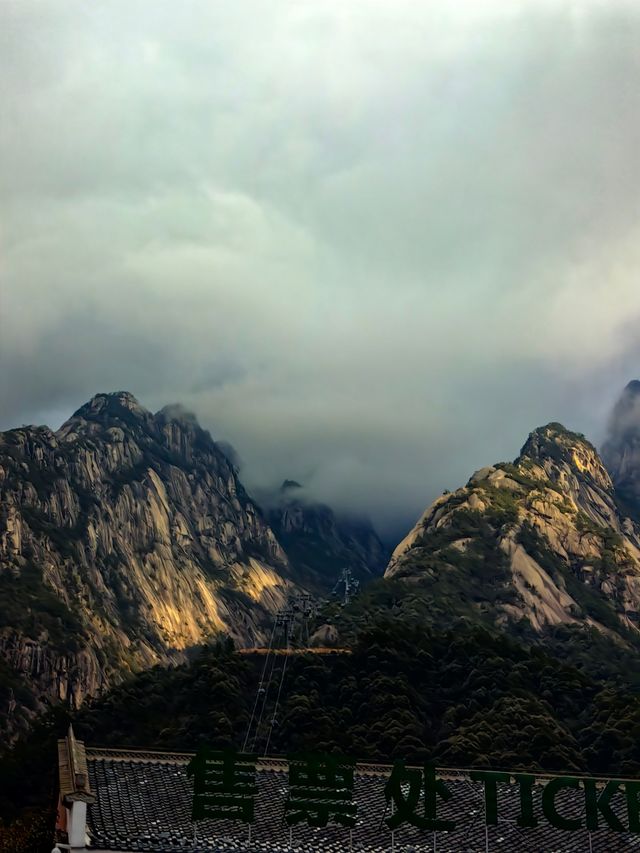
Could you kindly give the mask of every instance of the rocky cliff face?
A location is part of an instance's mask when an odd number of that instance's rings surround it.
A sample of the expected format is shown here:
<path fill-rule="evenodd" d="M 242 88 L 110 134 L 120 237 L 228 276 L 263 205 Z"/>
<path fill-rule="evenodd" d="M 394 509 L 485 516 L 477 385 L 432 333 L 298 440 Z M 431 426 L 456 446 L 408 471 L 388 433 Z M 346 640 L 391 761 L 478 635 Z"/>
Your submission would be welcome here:
<path fill-rule="evenodd" d="M 439 497 L 394 552 L 384 577 L 402 579 L 431 593 L 436 608 L 450 608 L 451 614 L 480 614 L 499 623 L 527 619 L 536 630 L 560 623 L 587 623 L 613 635 L 637 630 L 640 617 L 640 528 L 619 510 L 614 485 L 595 448 L 581 435 L 569 432 L 559 424 L 550 424 L 533 431 L 513 464 L 499 464 L 476 471 L 465 487 Z"/>
<path fill-rule="evenodd" d="M 320 592 L 329 592 L 334 586 L 343 568 L 349 568 L 354 576 L 364 582 L 382 574 L 388 558 L 388 553 L 370 523 L 366 520 L 340 517 L 329 507 L 306 498 L 303 487 L 295 481 L 287 480 L 282 485 L 277 495 L 270 496 L 267 502 L 268 508 L 267 513 L 270 524 L 284 548 L 299 579 L 308 586 Z"/>
<path fill-rule="evenodd" d="M 609 422 L 607 439 L 602 448 L 602 457 L 612 477 L 617 495 L 625 510 L 632 514 L 636 519 L 640 519 L 640 381 L 634 380 L 627 385 L 613 411 Z"/>
<path fill-rule="evenodd" d="M 150 414 L 128 393 L 96 395 L 56 432 L 44 427 L 24 427 L 0 435 L 0 656 L 35 692 L 38 701 L 69 698 L 75 705 L 133 669 L 180 659 L 185 650 L 223 630 L 241 643 L 256 644 L 262 639 L 266 616 L 283 605 L 290 585 L 288 559 L 259 508 L 248 497 L 226 455 L 192 417 L 175 407 Z"/>

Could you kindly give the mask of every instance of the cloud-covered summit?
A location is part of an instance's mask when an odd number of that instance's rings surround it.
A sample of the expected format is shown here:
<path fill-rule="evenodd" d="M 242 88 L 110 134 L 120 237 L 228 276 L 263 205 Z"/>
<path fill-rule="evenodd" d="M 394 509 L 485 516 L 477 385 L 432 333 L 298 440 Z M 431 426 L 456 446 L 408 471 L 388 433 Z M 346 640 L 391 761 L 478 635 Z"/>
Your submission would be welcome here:
<path fill-rule="evenodd" d="M 606 439 L 602 448 L 602 457 L 612 477 L 619 496 L 624 503 L 624 509 L 635 517 L 640 517 L 640 380 L 632 380 L 627 385 L 613 408 L 608 422 Z"/>
<path fill-rule="evenodd" d="M 33 420 L 58 423 L 99 388 L 129 387 L 150 408 L 179 399 L 213 434 L 237 446 L 248 482 L 266 487 L 288 476 L 304 482 L 321 501 L 370 511 L 383 524 L 405 524 L 441 489 L 455 485 L 484 461 L 512 457 L 531 427 L 557 419 L 595 438 L 614 394 L 637 369 L 640 166 L 640 9 L 625 2 L 414 2 L 407 0 L 244 2 L 156 2 L 93 4 L 6 0 L 0 37 L 0 407 L 2 428 Z"/>

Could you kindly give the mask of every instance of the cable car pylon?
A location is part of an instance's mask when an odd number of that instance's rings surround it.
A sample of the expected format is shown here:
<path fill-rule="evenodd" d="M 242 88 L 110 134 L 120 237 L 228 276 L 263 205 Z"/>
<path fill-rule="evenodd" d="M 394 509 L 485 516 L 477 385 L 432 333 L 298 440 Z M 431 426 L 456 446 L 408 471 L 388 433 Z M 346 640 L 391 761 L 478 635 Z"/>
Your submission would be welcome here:
<path fill-rule="evenodd" d="M 354 595 L 359 591 L 360 583 L 354 576 L 350 568 L 344 567 L 332 591 L 332 596 L 337 597 L 340 593 L 340 587 L 343 587 L 342 598 L 342 606 L 348 605 L 351 601 Z"/>
<path fill-rule="evenodd" d="M 289 656 L 298 647 L 302 652 L 310 646 L 310 624 L 318 611 L 318 602 L 308 593 L 298 593 L 290 596 L 285 607 L 275 614 L 269 642 L 260 675 L 250 718 L 243 744 L 243 753 L 250 747 L 251 752 L 257 752 L 262 738 L 264 719 L 264 755 L 266 755 L 270 744 L 274 728 L 279 725 L 278 714 Z M 353 576 L 349 568 L 343 568 L 340 576 L 332 591 L 332 596 L 337 596 L 342 585 L 342 606 L 349 604 L 352 598 L 358 591 L 360 584 Z M 277 687 L 273 711 L 268 710 L 269 697 L 273 682 Z M 277 668 L 278 652 L 282 652 L 283 662 L 281 667 Z M 284 644 L 282 650 L 277 646 L 280 641 Z"/>

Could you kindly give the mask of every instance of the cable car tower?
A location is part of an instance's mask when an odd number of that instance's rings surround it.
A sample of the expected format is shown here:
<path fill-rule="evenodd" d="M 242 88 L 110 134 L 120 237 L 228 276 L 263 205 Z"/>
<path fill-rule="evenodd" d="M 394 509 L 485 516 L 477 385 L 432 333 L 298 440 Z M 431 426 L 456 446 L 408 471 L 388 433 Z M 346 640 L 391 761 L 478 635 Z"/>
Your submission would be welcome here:
<path fill-rule="evenodd" d="M 354 576 L 350 568 L 345 567 L 341 570 L 341 574 L 332 591 L 332 596 L 336 597 L 342 594 L 342 599 L 341 606 L 345 606 L 350 603 L 354 595 L 359 591 L 360 583 Z"/>

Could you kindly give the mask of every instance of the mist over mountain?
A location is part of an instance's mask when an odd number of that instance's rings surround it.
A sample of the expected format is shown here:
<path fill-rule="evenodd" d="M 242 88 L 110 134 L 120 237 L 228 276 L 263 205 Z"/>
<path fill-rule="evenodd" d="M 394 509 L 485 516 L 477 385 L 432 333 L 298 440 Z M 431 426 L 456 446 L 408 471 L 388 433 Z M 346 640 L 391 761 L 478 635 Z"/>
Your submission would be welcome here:
<path fill-rule="evenodd" d="M 391 551 L 383 544 L 368 518 L 352 514 L 336 514 L 332 508 L 313 499 L 297 481 L 285 479 L 279 489 L 256 496 L 266 508 L 267 517 L 276 535 L 296 569 L 296 577 L 311 588 L 323 590 L 336 584 L 343 570 L 349 570 L 354 577 L 361 582 L 367 582 L 382 574 Z"/>
<path fill-rule="evenodd" d="M 640 381 L 634 380 L 627 385 L 612 412 L 608 423 L 607 436 L 602 448 L 602 456 L 615 484 L 617 492 L 627 508 L 635 517 L 640 519 Z"/>
<path fill-rule="evenodd" d="M 232 9 L 227 2 L 194 0 L 189 14 L 181 4 L 111 3 L 105 8 L 72 0 L 61 11 L 25 0 L 5 3 L 0 62 L 5 117 L 0 144 L 1 190 L 0 430 L 24 423 L 59 424 L 99 388 L 128 388 L 154 412 L 170 400 L 181 400 L 213 434 L 238 448 L 247 488 L 270 488 L 288 476 L 303 483 L 316 500 L 339 510 L 367 513 L 383 533 L 407 527 L 444 488 L 454 489 L 481 460 L 512 459 L 532 426 L 556 420 L 600 443 L 600 427 L 619 387 L 637 370 L 640 292 L 637 286 L 640 86 L 636 86 L 640 15 L 634 3 L 446 2 L 290 3 L 271 9 L 254 0 Z"/>
<path fill-rule="evenodd" d="M 340 752 L 373 761 L 442 762 L 444 766 L 640 776 L 640 2 L 636 0 L 241 0 L 108 0 L 3 0 L 0 17 L 0 853 L 37 853 L 30 839 L 19 849 L 8 834 L 54 818 L 43 763 L 71 719 L 89 744 L 192 750 L 206 744 L 272 754 Z M 585 836 L 568 839 L 566 848 L 617 850 L 606 835 L 608 793 L 583 784 Z M 184 811 L 170 792 L 180 782 L 169 764 L 167 796 L 148 798 L 158 812 L 137 846 L 117 835 L 123 849 L 166 848 L 164 821 Z M 135 805 L 140 793 L 117 779 L 109 794 Z M 487 826 L 483 843 L 511 846 L 502 826 Z M 547 825 L 549 844 L 530 836 L 532 850 L 566 849 Z M 557 824 L 568 819 L 567 792 L 557 792 Z M 181 822 L 180 847 L 205 841 Z M 639 816 L 624 782 L 629 829 Z M 117 833 L 127 818 L 116 807 L 107 814 Z M 529 820 L 512 827 L 517 850 Z M 52 850 L 53 826 L 37 852 Z M 256 826 L 254 847 L 269 846 Z"/>
<path fill-rule="evenodd" d="M 369 578 L 382 574 L 387 554 L 370 524 L 338 519 L 329 507 L 290 499 L 286 488 L 277 507 L 265 512 L 244 488 L 228 445 L 220 447 L 184 406 L 168 405 L 153 414 L 128 392 L 97 393 L 55 431 L 43 426 L 20 427 L 0 433 L 0 716 L 8 738 L 53 701 L 76 707 L 134 673 L 159 663 L 166 665 L 186 660 L 189 650 L 224 633 L 241 646 L 262 645 L 274 616 L 295 592 L 308 591 L 321 597 L 329 593 L 344 565 Z"/>
<path fill-rule="evenodd" d="M 251 689 L 263 660 L 251 647 L 263 644 L 294 596 L 310 596 L 316 605 L 285 684 L 267 702 L 266 719 L 283 718 L 273 743 L 286 750 L 289 740 L 310 749 L 352 748 L 376 761 L 410 750 L 467 766 L 512 766 L 636 773 L 640 759 L 634 739 L 615 734 L 640 720 L 638 657 L 640 653 L 640 526 L 629 507 L 635 493 L 620 494 L 615 482 L 637 483 L 637 382 L 631 382 L 611 415 L 608 443 L 613 479 L 591 441 L 554 421 L 532 431 L 513 462 L 499 462 L 477 469 L 464 485 L 438 496 L 389 555 L 370 521 L 323 504 L 293 477 L 261 494 L 246 491 L 233 449 L 219 445 L 184 406 L 164 406 L 153 414 L 128 392 L 95 394 L 56 430 L 21 426 L 0 435 L 0 747 L 33 730 L 49 705 L 55 708 L 42 724 L 67 712 L 101 742 L 165 743 L 187 749 L 206 735 L 214 718 L 220 742 L 239 737 L 250 713 Z M 361 590 L 347 602 L 329 595 L 343 567 L 361 581 Z M 201 695 L 195 715 L 186 711 L 193 695 Z M 131 700 L 137 705 L 136 721 L 129 726 Z M 324 721 L 317 734 L 309 715 Z"/>

